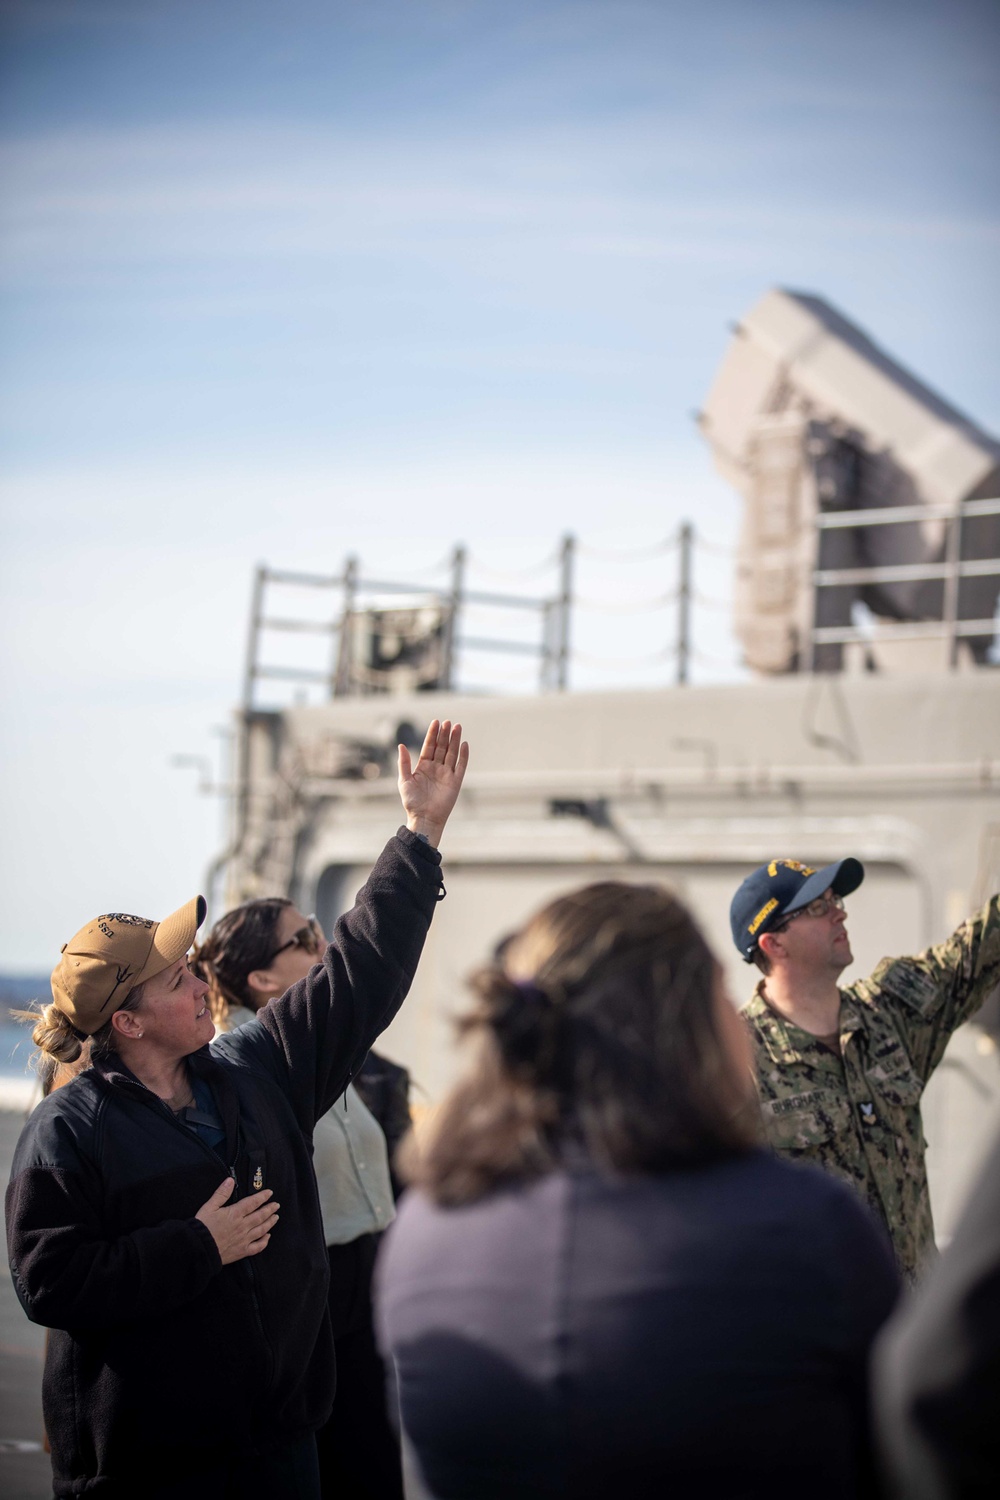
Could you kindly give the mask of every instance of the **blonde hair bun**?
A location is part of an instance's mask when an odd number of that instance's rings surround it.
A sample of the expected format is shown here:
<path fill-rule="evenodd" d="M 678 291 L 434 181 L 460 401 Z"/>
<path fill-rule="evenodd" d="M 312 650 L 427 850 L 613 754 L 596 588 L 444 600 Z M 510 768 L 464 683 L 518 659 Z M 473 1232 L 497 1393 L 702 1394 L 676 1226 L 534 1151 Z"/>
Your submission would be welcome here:
<path fill-rule="evenodd" d="M 47 1003 L 41 1006 L 40 1012 L 22 1012 L 17 1015 L 19 1019 L 35 1021 L 31 1039 L 39 1051 L 61 1063 L 72 1063 L 78 1058 L 82 1050 L 82 1042 L 76 1034 L 69 1018 L 54 1003 Z"/>

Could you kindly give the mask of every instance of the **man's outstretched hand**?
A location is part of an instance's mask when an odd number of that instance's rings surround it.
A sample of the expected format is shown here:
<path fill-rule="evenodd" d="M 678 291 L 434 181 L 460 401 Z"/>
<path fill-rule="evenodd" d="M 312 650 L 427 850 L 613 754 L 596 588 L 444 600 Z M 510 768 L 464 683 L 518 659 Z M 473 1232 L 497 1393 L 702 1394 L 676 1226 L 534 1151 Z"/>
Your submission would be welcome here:
<path fill-rule="evenodd" d="M 400 744 L 398 748 L 398 787 L 407 819 L 407 826 L 412 832 L 425 835 L 431 844 L 436 847 L 458 796 L 468 763 L 469 754 L 468 745 L 461 740 L 461 724 L 435 720 L 430 725 L 417 763 L 413 767 L 407 746 Z"/>

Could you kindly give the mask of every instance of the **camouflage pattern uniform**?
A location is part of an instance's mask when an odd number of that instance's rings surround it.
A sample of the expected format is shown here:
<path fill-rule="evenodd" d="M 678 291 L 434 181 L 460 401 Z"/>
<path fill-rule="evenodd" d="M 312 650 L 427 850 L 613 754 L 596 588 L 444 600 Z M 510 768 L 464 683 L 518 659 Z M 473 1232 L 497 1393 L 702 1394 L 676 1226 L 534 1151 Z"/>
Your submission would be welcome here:
<path fill-rule="evenodd" d="M 1000 980 L 1000 896 L 994 897 L 946 941 L 914 957 L 882 960 L 870 977 L 841 990 L 840 1037 L 842 1056 L 838 1057 L 813 1036 L 771 1010 L 762 997 L 763 980 L 742 1012 L 751 1030 L 766 1134 L 780 1155 L 823 1167 L 854 1186 L 887 1226 L 904 1276 L 911 1282 L 934 1245 L 920 1109 L 920 1097 L 954 1030 L 977 1011 Z"/>

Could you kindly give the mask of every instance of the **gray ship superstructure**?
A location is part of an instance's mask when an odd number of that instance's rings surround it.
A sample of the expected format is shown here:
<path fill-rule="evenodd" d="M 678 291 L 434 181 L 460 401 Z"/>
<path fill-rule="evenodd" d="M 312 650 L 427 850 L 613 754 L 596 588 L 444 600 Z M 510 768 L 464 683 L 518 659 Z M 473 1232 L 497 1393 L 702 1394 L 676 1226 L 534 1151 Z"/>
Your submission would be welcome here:
<path fill-rule="evenodd" d="M 754 681 L 612 692 L 567 692 L 571 656 L 572 548 L 564 542 L 557 590 L 538 601 L 541 693 L 520 698 L 463 694 L 453 686 L 462 645 L 462 548 L 448 588 L 432 593 L 386 582 L 367 601 L 356 563 L 335 578 L 260 572 L 255 597 L 244 704 L 239 714 L 231 841 L 216 869 L 226 906 L 251 895 L 288 894 L 328 926 L 352 898 L 398 815 L 394 763 L 397 740 L 413 742 L 432 715 L 461 720 L 473 747 L 473 765 L 445 845 L 447 897 L 438 911 L 412 993 L 380 1045 L 412 1071 L 419 1101 L 434 1104 L 459 1066 L 451 1021 L 465 1004 L 464 977 L 536 906 L 561 891 L 598 877 L 667 882 L 691 902 L 723 963 L 733 999 L 746 999 L 756 975 L 732 950 L 727 924 L 730 895 L 750 867 L 775 856 L 821 865 L 849 853 L 866 864 L 866 883 L 848 905 L 857 976 L 888 954 L 913 952 L 943 938 L 1000 884 L 1000 672 L 994 664 L 1000 561 L 999 448 L 819 299 L 776 290 L 740 323 L 700 420 L 716 461 L 746 498 L 735 624 Z M 995 1004 L 955 1038 L 924 1102 L 938 1231 L 945 1235 L 1000 1100 Z M 304 587 L 336 589 L 340 609 L 323 625 L 327 663 L 315 670 L 325 701 L 280 709 L 261 706 L 262 684 L 282 671 L 262 663 L 261 640 L 275 622 L 267 613 L 267 584 L 299 578 Z"/>

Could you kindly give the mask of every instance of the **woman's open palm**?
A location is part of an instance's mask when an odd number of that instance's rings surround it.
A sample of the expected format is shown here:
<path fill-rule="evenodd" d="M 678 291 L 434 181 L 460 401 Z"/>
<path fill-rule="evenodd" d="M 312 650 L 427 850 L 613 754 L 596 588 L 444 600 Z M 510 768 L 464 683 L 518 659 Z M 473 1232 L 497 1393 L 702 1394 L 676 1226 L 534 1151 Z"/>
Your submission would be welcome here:
<path fill-rule="evenodd" d="M 462 725 L 435 719 L 429 726 L 417 763 L 413 766 L 407 746 L 400 744 L 398 748 L 398 785 L 409 828 L 414 832 L 423 834 L 436 846 L 459 794 L 469 759 L 468 745 L 462 741 Z"/>

